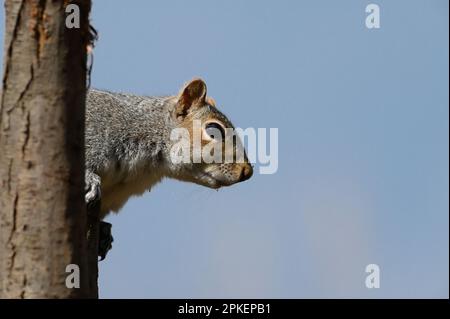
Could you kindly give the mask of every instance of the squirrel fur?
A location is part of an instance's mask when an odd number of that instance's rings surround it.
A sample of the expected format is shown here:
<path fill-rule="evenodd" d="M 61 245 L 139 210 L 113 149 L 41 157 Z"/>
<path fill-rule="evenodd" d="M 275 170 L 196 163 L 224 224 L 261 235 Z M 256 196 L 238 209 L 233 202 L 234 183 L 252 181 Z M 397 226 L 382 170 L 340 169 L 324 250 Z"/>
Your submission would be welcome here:
<path fill-rule="evenodd" d="M 173 163 L 170 158 L 170 150 L 174 142 L 169 138 L 173 129 L 183 127 L 192 132 L 194 119 L 202 123 L 215 122 L 225 128 L 233 128 L 232 124 L 223 113 L 218 110 L 213 99 L 207 96 L 206 84 L 200 79 L 193 79 L 184 86 L 178 95 L 172 96 L 152 97 L 110 92 L 91 89 L 87 93 L 85 139 L 86 175 L 86 190 L 85 197 L 88 204 L 101 198 L 101 219 L 111 211 L 118 212 L 130 197 L 140 195 L 150 189 L 164 178 L 172 178 L 198 184 L 215 189 L 223 186 L 227 186 L 249 179 L 252 174 L 252 168 L 245 155 L 245 161 L 229 163 Z"/>

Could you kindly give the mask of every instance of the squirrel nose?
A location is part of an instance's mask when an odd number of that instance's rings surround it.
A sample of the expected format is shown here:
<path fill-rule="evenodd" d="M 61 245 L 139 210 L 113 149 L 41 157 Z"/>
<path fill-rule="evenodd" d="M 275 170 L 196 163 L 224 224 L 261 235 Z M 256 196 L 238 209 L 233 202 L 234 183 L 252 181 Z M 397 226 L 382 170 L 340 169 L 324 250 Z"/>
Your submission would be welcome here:
<path fill-rule="evenodd" d="M 247 163 L 242 169 L 240 174 L 239 181 L 241 182 L 247 180 L 251 177 L 253 173 L 253 169 L 251 165 Z"/>

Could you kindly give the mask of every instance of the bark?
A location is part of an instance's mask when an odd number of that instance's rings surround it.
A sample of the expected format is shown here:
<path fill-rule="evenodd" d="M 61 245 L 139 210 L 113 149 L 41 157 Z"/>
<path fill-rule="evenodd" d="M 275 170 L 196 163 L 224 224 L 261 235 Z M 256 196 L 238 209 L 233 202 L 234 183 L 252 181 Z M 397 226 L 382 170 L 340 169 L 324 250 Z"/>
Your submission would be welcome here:
<path fill-rule="evenodd" d="M 90 288 L 87 254 L 87 218 L 84 200 L 84 127 L 86 84 L 86 46 L 89 41 L 89 20 L 90 0 L 68 1 L 40 0 L 5 0 L 5 22 L 4 71 L 0 115 L 0 298 L 63 298 L 96 297 L 96 287 Z M 69 2 L 80 6 L 81 28 L 68 29 L 65 25 L 65 7 Z M 80 269 L 80 288 L 67 288 L 65 283 L 67 275 L 66 266 L 70 264 L 77 264 Z"/>
<path fill-rule="evenodd" d="M 88 277 L 87 279 L 90 298 L 98 298 L 98 254 L 99 232 L 100 213 L 101 201 L 98 201 L 96 204 L 88 209 L 88 217 L 87 224 L 88 222 L 87 244 L 88 244 L 87 251 L 87 259 Z"/>

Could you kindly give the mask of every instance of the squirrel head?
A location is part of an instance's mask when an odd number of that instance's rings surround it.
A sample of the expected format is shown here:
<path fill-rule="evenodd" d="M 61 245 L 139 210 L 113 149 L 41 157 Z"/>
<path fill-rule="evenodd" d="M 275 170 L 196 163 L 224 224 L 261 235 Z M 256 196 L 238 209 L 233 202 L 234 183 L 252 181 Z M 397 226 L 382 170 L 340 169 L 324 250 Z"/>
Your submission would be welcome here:
<path fill-rule="evenodd" d="M 207 88 L 205 82 L 201 79 L 196 78 L 187 83 L 176 97 L 172 99 L 173 103 L 172 118 L 178 132 L 184 132 L 180 139 L 173 140 L 171 135 L 171 154 L 180 155 L 180 150 L 185 153 L 175 161 L 171 157 L 169 176 L 179 180 L 191 182 L 215 189 L 247 180 L 252 176 L 253 171 L 252 166 L 249 162 L 241 141 L 232 124 L 224 114 L 219 111 L 214 100 L 207 96 Z"/>

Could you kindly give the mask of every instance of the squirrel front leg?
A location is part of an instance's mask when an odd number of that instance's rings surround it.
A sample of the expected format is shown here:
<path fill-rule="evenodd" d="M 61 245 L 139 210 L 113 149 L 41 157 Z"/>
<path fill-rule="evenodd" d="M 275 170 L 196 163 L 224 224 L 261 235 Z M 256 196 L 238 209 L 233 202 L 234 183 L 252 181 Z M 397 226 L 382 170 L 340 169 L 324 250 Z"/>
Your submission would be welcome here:
<path fill-rule="evenodd" d="M 99 201 L 101 197 L 101 180 L 99 176 L 88 169 L 87 168 L 85 175 L 85 200 L 88 207 L 91 207 Z M 100 220 L 99 227 L 99 232 L 98 255 L 102 261 L 105 258 L 108 252 L 112 247 L 113 238 L 111 232 L 111 224 Z"/>

